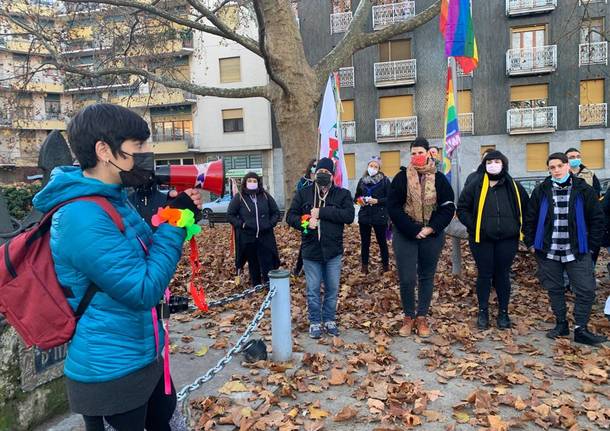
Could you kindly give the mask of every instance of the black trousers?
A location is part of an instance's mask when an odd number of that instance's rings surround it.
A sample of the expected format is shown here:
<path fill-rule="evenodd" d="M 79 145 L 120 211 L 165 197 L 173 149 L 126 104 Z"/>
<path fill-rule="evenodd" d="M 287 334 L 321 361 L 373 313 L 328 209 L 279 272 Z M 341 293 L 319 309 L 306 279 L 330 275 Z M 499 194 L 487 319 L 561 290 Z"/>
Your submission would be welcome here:
<path fill-rule="evenodd" d="M 261 284 L 268 281 L 268 274 L 273 265 L 273 257 L 270 253 L 261 251 L 256 242 L 245 245 L 246 259 L 248 263 L 249 272 L 250 276 L 250 280 L 253 286 Z"/>
<path fill-rule="evenodd" d="M 389 253 L 386 238 L 386 233 L 387 225 L 381 225 L 359 224 L 361 240 L 361 260 L 363 265 L 368 265 L 369 262 L 371 237 L 371 230 L 374 230 L 375 234 L 380 250 L 382 265 L 387 266 L 389 263 Z"/>
<path fill-rule="evenodd" d="M 492 284 L 494 285 L 497 294 L 500 311 L 508 311 L 511 289 L 510 270 L 518 249 L 518 238 L 494 241 L 481 241 L 480 243 L 470 242 L 470 248 L 477 267 L 478 273 L 476 285 L 479 309 L 488 309 L 489 298 Z"/>
<path fill-rule="evenodd" d="M 176 392 L 172 381 L 172 391 L 171 395 L 165 395 L 164 388 L 164 379 L 162 375 L 157 385 L 147 403 L 133 410 L 120 414 L 109 416 L 83 416 L 86 428 L 86 431 L 104 431 L 104 420 L 117 431 L 142 431 L 145 429 L 148 431 L 171 431 L 170 422 L 177 404 Z"/>

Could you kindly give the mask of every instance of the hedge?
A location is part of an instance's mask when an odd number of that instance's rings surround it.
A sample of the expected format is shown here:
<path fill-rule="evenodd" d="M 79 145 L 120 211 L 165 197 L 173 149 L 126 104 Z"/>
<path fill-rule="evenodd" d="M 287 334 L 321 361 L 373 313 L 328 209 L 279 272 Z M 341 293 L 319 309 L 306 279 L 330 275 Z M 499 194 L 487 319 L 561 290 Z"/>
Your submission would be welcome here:
<path fill-rule="evenodd" d="M 17 183 L 8 185 L 4 184 L 0 184 L 0 191 L 3 195 L 5 197 L 10 215 L 21 221 L 32 209 L 32 197 L 41 189 L 41 185 L 38 181 L 37 183 Z"/>

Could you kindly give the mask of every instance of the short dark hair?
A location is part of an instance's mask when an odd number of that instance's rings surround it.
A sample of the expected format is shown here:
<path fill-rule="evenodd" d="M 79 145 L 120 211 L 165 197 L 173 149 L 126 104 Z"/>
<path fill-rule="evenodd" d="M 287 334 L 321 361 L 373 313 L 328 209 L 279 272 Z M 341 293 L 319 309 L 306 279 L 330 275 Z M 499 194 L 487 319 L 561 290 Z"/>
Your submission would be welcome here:
<path fill-rule="evenodd" d="M 567 150 L 566 150 L 564 154 L 567 156 L 568 153 L 572 152 L 576 152 L 580 153 L 580 150 L 577 149 L 572 147 Z"/>
<path fill-rule="evenodd" d="M 68 136 L 69 144 L 80 165 L 83 170 L 95 167 L 98 163 L 95 146 L 98 141 L 106 142 L 110 147 L 113 155 L 117 155 L 124 141 L 130 139 L 145 141 L 150 137 L 150 130 L 145 120 L 133 111 L 121 106 L 109 104 L 95 104 L 87 107 L 78 112 L 68 125 Z"/>
<path fill-rule="evenodd" d="M 430 148 L 430 150 L 432 149 L 436 149 L 438 151 L 442 150 L 441 149 L 440 147 L 436 146 L 430 146 L 429 150 Z"/>
<path fill-rule="evenodd" d="M 559 160 L 563 163 L 568 163 L 568 159 L 566 155 L 565 154 L 560 152 L 556 152 L 548 156 L 547 161 L 547 167 L 551 160 Z"/>
<path fill-rule="evenodd" d="M 417 137 L 410 145 L 410 149 L 412 149 L 415 147 L 423 147 L 427 152 L 430 148 L 428 140 L 422 137 Z"/>

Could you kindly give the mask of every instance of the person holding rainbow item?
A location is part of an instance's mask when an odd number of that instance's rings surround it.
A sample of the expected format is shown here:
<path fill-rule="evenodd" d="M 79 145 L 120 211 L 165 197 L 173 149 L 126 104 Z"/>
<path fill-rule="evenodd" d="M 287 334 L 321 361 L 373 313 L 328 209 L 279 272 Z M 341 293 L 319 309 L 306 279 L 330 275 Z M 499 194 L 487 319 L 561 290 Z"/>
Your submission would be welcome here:
<path fill-rule="evenodd" d="M 155 234 L 127 200 L 126 188 L 140 186 L 151 180 L 154 174 L 154 155 L 147 140 L 150 135 L 148 125 L 140 116 L 126 108 L 109 104 L 97 104 L 86 107 L 73 118 L 67 128 L 70 146 L 80 165 L 59 167 L 52 172 L 51 181 L 34 197 L 33 204 L 39 211 L 46 212 L 58 205 L 66 203 L 53 216 L 50 234 L 50 246 L 58 280 L 67 293 L 68 302 L 74 310 L 89 295 L 90 302 L 81 316 L 68 349 L 64 367 L 68 397 L 72 411 L 83 415 L 87 431 L 103 431 L 106 422 L 119 431 L 129 430 L 170 431 L 169 423 L 176 406 L 176 394 L 169 372 L 167 336 L 164 332 L 165 307 L 158 307 L 161 300 L 169 296 L 167 288 L 181 256 L 185 238 L 199 231 L 193 220 L 202 202 L 199 192 L 191 189 L 179 194 L 157 213 L 152 222 L 158 226 Z M 123 233 L 99 204 L 82 200 L 65 203 L 85 196 L 99 196 L 105 198 L 120 214 L 125 228 Z"/>

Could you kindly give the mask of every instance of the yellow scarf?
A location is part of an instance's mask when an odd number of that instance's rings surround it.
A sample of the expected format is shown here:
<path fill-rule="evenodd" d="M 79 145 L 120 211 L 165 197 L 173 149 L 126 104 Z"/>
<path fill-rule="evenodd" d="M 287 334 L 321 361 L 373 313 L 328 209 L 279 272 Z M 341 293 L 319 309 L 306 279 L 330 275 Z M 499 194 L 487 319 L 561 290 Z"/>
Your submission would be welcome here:
<path fill-rule="evenodd" d="M 475 238 L 475 243 L 480 243 L 480 235 L 482 220 L 482 215 L 485 202 L 489 188 L 489 178 L 487 172 L 484 175 L 481 193 L 478 204 L 477 213 L 476 225 Z M 519 239 L 523 240 L 524 237 L 522 229 L 523 223 L 523 219 L 521 199 L 517 185 L 514 179 L 512 179 L 513 186 L 515 191 L 519 212 L 519 218 L 520 234 Z"/>

